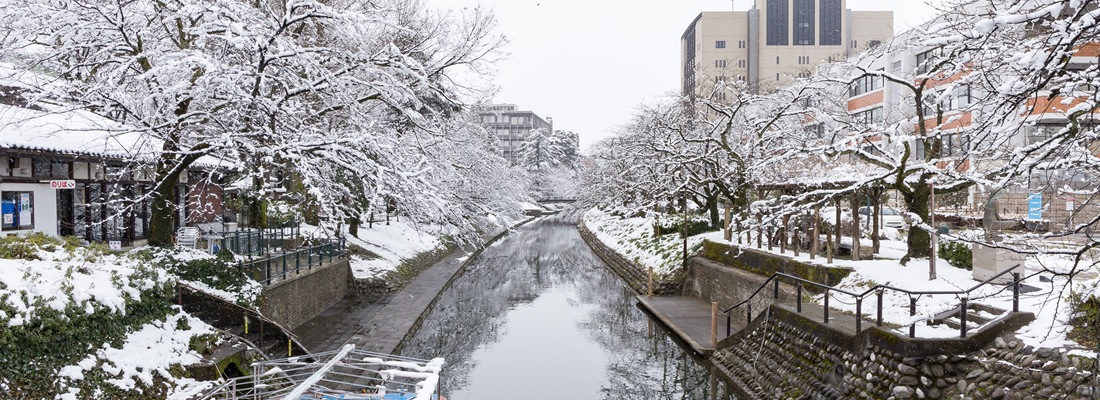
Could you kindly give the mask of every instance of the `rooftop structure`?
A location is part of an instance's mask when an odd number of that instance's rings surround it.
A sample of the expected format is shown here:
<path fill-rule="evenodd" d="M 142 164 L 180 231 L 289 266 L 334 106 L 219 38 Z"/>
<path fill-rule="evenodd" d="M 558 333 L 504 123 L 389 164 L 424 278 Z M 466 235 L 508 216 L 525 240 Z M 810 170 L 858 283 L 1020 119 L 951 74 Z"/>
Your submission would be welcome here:
<path fill-rule="evenodd" d="M 532 111 L 523 111 L 513 104 L 489 104 L 478 107 L 475 111 L 481 123 L 499 138 L 499 147 L 501 155 L 514 165 L 520 161 L 520 150 L 526 138 L 531 130 L 541 129 L 549 133 L 553 133 L 553 118 L 543 119 Z"/>

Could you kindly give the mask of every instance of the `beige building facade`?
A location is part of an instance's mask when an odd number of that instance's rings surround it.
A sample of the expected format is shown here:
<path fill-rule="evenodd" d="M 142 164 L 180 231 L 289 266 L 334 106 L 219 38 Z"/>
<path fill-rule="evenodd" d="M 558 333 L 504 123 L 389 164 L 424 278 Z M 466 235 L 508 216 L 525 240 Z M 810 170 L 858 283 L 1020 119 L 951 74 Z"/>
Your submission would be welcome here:
<path fill-rule="evenodd" d="M 688 26 L 681 39 L 682 94 L 693 96 L 709 96 L 716 80 L 743 81 L 755 90 L 768 90 L 788 85 L 795 79 L 809 76 L 817 64 L 842 59 L 882 42 L 893 36 L 893 11 L 854 11 L 846 9 L 846 0 L 756 0 L 752 8 L 746 11 L 703 12 Z"/>

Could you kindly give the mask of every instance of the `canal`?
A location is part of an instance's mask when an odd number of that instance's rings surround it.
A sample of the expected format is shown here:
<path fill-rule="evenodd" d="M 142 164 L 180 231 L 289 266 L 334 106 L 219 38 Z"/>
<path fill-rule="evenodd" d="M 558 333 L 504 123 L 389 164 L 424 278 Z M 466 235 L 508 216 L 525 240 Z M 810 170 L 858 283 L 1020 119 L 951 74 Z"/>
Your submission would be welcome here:
<path fill-rule="evenodd" d="M 655 327 L 638 307 L 633 293 L 591 252 L 572 224 L 544 220 L 523 226 L 486 249 L 450 287 L 446 289 L 414 338 L 405 344 L 402 354 L 415 357 L 444 357 L 446 361 L 440 389 L 449 400 L 528 399 L 734 399 L 722 381 L 711 374 L 708 365 L 674 342 L 662 329 Z"/>

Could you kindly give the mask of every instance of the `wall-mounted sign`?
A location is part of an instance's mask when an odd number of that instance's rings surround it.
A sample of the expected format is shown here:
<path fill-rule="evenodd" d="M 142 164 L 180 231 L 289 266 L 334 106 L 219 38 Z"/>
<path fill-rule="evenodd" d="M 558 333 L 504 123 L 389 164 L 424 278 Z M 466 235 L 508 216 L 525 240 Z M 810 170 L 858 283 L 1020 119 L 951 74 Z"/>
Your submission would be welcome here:
<path fill-rule="evenodd" d="M 1074 209 L 1074 198 L 1070 197 L 1066 199 L 1066 211 L 1073 211 Z"/>
<path fill-rule="evenodd" d="M 111 251 L 121 251 L 122 249 L 121 241 L 108 241 L 109 249 Z"/>
<path fill-rule="evenodd" d="M 51 188 L 56 189 L 73 189 L 77 186 L 75 180 L 51 180 L 50 183 Z"/>
<path fill-rule="evenodd" d="M 31 200 L 31 193 L 20 193 L 20 203 L 18 204 L 19 210 L 19 227 L 31 227 L 33 223 L 32 214 L 33 210 Z"/>
<path fill-rule="evenodd" d="M 1042 219 L 1042 193 L 1033 193 L 1029 194 L 1028 201 L 1028 220 L 1037 221 Z"/>

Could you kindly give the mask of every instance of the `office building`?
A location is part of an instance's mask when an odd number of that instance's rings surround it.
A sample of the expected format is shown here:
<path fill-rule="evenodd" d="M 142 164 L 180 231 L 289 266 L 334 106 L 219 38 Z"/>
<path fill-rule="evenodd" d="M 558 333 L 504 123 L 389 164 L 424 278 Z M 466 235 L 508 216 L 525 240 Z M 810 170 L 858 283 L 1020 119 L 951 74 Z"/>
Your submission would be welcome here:
<path fill-rule="evenodd" d="M 553 118 L 543 119 L 532 111 L 523 111 L 513 104 L 489 104 L 478 107 L 475 111 L 481 123 L 498 137 L 500 151 L 503 157 L 513 164 L 519 163 L 521 148 L 526 138 L 532 130 L 542 129 L 548 134 L 553 133 Z"/>
<path fill-rule="evenodd" d="M 844 59 L 849 55 L 876 45 L 893 36 L 893 11 L 854 11 L 846 9 L 846 0 L 756 0 L 752 8 L 746 11 L 702 12 L 688 27 L 681 38 L 682 93 L 692 97 L 708 95 L 717 80 L 734 80 L 746 82 L 755 90 L 767 90 L 785 86 L 800 77 L 808 77 L 818 63 Z"/>

